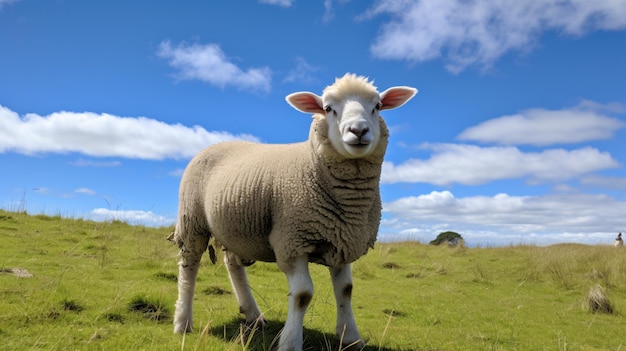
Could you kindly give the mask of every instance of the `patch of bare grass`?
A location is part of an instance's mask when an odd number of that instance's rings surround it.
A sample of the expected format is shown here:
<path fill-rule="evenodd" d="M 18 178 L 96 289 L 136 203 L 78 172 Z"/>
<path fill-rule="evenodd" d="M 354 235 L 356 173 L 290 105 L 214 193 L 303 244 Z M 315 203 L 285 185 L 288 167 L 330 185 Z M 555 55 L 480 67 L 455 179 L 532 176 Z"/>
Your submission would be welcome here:
<path fill-rule="evenodd" d="M 230 295 L 231 293 L 230 291 L 226 289 L 216 285 L 212 285 L 202 290 L 202 292 L 206 295 Z"/>
<path fill-rule="evenodd" d="M 147 319 L 159 322 L 163 322 L 168 320 L 171 316 L 169 309 L 162 305 L 160 301 L 151 300 L 146 297 L 142 296 L 137 296 L 131 300 L 128 306 L 129 311 L 134 312 L 140 313 Z"/>

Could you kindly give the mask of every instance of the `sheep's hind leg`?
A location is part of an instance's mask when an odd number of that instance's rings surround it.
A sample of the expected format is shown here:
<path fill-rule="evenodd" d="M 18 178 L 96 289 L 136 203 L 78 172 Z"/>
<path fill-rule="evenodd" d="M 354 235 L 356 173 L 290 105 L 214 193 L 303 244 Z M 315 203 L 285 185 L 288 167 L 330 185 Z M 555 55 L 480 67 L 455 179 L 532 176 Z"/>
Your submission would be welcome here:
<path fill-rule="evenodd" d="M 352 290 L 353 289 L 351 267 L 349 263 L 345 265 L 337 267 L 330 267 L 329 269 L 333 286 L 337 309 L 336 333 L 341 340 L 343 345 L 356 349 L 361 349 L 366 345 L 361 338 L 357 328 L 351 302 Z"/>
<path fill-rule="evenodd" d="M 178 290 L 178 299 L 176 303 L 176 309 L 174 319 L 174 333 L 182 333 L 191 332 L 193 328 L 193 300 L 197 274 L 200 264 L 201 258 L 208 244 L 209 236 L 198 236 L 192 247 L 184 246 L 181 249 L 181 259 L 179 263 Z"/>
<path fill-rule="evenodd" d="M 231 251 L 225 251 L 224 262 L 229 274 L 230 280 L 236 295 L 239 305 L 241 313 L 245 315 L 246 319 L 246 323 L 254 327 L 259 326 L 263 326 L 267 323 L 265 319 L 262 315 L 252 293 L 244 266 Z"/>
<path fill-rule="evenodd" d="M 289 295 L 288 314 L 286 322 L 280 336 L 279 347 L 279 351 L 298 351 L 302 350 L 303 336 L 303 321 L 305 314 L 313 296 L 313 285 L 308 268 L 308 257 L 303 256 L 290 263 L 279 263 L 280 268 L 285 272 L 288 280 L 290 291 Z"/>

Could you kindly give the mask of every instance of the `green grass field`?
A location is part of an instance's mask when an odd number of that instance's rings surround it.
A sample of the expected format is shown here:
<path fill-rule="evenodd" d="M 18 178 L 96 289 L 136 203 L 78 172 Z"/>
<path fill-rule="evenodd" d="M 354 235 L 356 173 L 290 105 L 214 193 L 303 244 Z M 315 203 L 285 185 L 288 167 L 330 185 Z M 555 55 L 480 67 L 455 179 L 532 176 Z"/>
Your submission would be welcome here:
<path fill-rule="evenodd" d="M 197 331 L 184 337 L 172 333 L 172 319 L 177 292 L 177 248 L 165 239 L 172 228 L 155 229 L 128 225 L 117 221 L 104 223 L 0 211 L 0 350 L 272 350 L 287 313 L 287 281 L 274 264 L 258 263 L 249 268 L 250 281 L 260 306 L 271 323 L 263 330 L 256 330 L 244 341 L 240 336 L 241 316 L 224 267 L 220 259 L 214 266 L 206 256 L 197 284 L 194 317 Z M 546 247 L 451 248 L 430 246 L 417 243 L 379 244 L 353 266 L 354 281 L 353 302 L 361 335 L 369 340 L 367 350 L 626 350 L 626 250 L 607 246 L 557 245 Z M 339 350 L 338 339 L 333 335 L 335 315 L 332 289 L 326 268 L 310 265 L 316 292 L 305 319 L 305 350 Z M 588 302 L 589 290 L 599 285 L 606 292 L 613 311 L 609 313 L 591 312 Z M 33 277 L 17 277 L 14 268 L 26 269 Z"/>

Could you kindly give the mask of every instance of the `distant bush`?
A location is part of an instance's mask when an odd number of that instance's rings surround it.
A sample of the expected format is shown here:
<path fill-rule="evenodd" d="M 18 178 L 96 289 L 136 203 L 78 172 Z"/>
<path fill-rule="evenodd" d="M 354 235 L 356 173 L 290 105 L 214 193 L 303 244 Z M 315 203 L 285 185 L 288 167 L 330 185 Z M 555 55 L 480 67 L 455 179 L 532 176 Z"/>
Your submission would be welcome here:
<path fill-rule="evenodd" d="M 433 240 L 428 244 L 433 245 L 441 245 L 442 243 L 446 243 L 451 246 L 455 246 L 463 242 L 463 239 L 461 235 L 455 232 L 450 231 L 446 231 L 439 234 L 436 239 Z"/>

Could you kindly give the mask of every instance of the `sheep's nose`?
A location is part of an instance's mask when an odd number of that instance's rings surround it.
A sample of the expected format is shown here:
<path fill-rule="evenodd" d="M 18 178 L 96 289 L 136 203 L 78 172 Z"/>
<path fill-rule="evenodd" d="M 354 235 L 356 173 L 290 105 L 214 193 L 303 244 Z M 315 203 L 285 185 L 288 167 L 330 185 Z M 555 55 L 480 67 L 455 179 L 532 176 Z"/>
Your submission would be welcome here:
<path fill-rule="evenodd" d="M 360 128 L 356 127 L 349 127 L 348 131 L 356 136 L 360 138 L 361 137 L 365 135 L 369 130 L 369 128 L 367 127 Z"/>

